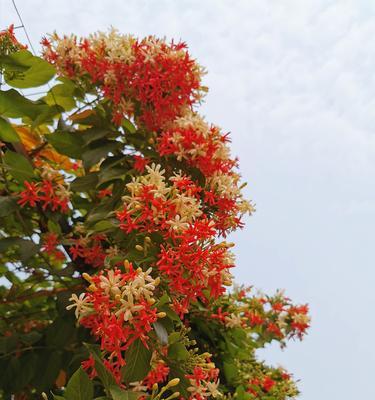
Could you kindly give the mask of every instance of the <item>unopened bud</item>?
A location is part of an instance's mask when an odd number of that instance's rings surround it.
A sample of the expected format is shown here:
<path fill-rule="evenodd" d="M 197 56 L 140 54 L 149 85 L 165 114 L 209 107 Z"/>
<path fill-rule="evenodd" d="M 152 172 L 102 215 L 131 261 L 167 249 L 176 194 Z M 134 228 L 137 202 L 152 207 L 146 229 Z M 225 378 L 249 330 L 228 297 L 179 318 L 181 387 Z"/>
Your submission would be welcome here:
<path fill-rule="evenodd" d="M 166 313 L 164 312 L 160 312 L 156 314 L 158 318 L 162 318 L 166 317 Z"/>
<path fill-rule="evenodd" d="M 179 378 L 176 378 L 172 379 L 172 380 L 168 382 L 167 387 L 172 387 L 176 386 L 180 383 L 180 379 Z"/>
<path fill-rule="evenodd" d="M 160 277 L 157 277 L 154 281 L 154 285 L 157 286 L 159 285 L 161 281 Z"/>
<path fill-rule="evenodd" d="M 136 244 L 135 249 L 139 251 L 143 251 L 144 250 L 143 246 L 139 245 L 137 245 Z"/>
<path fill-rule="evenodd" d="M 158 390 L 158 384 L 156 383 L 154 383 L 152 387 L 152 390 L 153 392 Z"/>
<path fill-rule="evenodd" d="M 85 271 L 82 275 L 83 278 L 90 283 L 92 283 L 92 278 L 89 274 L 88 275 Z"/>
<path fill-rule="evenodd" d="M 124 266 L 127 272 L 128 271 L 129 271 L 131 263 L 130 265 L 130 262 L 127 260 L 124 261 Z"/>
<path fill-rule="evenodd" d="M 152 138 L 151 137 L 148 141 L 149 144 L 154 144 L 155 142 L 156 141 Z"/>
<path fill-rule="evenodd" d="M 170 396 L 165 400 L 171 400 L 180 396 L 180 392 L 175 392 Z"/>
<path fill-rule="evenodd" d="M 207 366 L 209 369 L 214 369 L 215 368 L 215 364 L 211 362 L 212 363 L 208 363 Z"/>
<path fill-rule="evenodd" d="M 41 393 L 43 400 L 48 400 L 48 397 L 46 393 L 45 392 L 42 392 L 42 395 Z"/>
<path fill-rule="evenodd" d="M 150 243 L 152 242 L 150 237 L 148 236 L 145 237 L 145 242 Z"/>
<path fill-rule="evenodd" d="M 148 299 L 147 301 L 149 305 L 152 305 L 157 301 L 153 298 Z"/>
<path fill-rule="evenodd" d="M 92 284 L 88 287 L 88 291 L 95 291 L 96 290 L 96 286 L 93 284 Z"/>

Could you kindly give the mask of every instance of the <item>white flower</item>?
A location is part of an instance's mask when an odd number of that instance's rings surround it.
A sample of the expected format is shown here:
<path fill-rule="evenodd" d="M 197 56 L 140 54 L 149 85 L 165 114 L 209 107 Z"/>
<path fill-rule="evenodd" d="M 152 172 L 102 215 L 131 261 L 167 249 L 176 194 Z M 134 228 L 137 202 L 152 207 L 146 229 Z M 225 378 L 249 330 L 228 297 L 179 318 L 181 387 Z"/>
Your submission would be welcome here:
<path fill-rule="evenodd" d="M 85 298 L 86 293 L 81 293 L 78 298 L 77 294 L 72 294 L 72 295 L 69 300 L 74 302 L 74 303 L 67 306 L 66 309 L 69 310 L 75 307 L 76 307 L 75 312 L 75 317 L 78 319 L 80 316 L 80 314 L 86 314 L 87 312 L 91 312 L 92 308 L 91 309 L 91 304 L 87 298 Z"/>

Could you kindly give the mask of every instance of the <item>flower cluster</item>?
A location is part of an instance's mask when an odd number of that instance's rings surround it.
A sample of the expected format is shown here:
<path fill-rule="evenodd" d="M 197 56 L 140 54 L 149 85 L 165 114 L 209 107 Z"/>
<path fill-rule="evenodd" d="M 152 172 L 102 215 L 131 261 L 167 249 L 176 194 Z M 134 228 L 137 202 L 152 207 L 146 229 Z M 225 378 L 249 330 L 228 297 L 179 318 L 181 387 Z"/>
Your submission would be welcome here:
<path fill-rule="evenodd" d="M 228 328 L 233 328 L 237 327 L 248 328 L 251 332 L 255 333 L 255 337 L 265 341 L 278 340 L 283 346 L 285 339 L 296 337 L 302 339 L 310 323 L 310 318 L 308 314 L 308 306 L 304 305 L 296 306 L 291 303 L 290 299 L 284 296 L 282 292 L 278 292 L 274 297 L 258 295 L 248 296 L 245 294 L 251 289 L 241 289 L 227 296 L 227 300 L 223 297 L 221 304 L 216 309 L 211 318 L 218 320 Z"/>
<path fill-rule="evenodd" d="M 203 70 L 190 56 L 185 45 L 149 37 L 139 40 L 129 35 L 120 35 L 114 30 L 108 34 L 98 33 L 82 39 L 54 34 L 43 40 L 45 58 L 55 66 L 60 75 L 66 77 L 81 90 L 95 97 L 82 107 L 94 106 L 81 113 L 111 113 L 104 117 L 110 132 L 108 138 L 100 136 L 103 142 L 116 138 L 116 150 L 87 170 L 80 169 L 78 176 L 85 173 L 88 179 L 106 176 L 112 162 L 117 176 L 110 180 L 100 179 L 94 190 L 79 190 L 71 200 L 103 211 L 103 234 L 99 234 L 90 218 L 91 208 L 72 217 L 77 226 L 63 239 L 72 261 L 83 260 L 88 267 L 99 268 L 96 276 L 82 275 L 91 285 L 79 296 L 73 294 L 68 309 L 73 309 L 80 324 L 88 329 L 99 342 L 104 356 L 104 363 L 121 385 L 121 370 L 126 369 L 125 351 L 136 341 L 141 341 L 153 356 L 144 380 L 127 383 L 128 388 L 155 396 L 157 384 L 164 384 L 177 361 L 186 385 L 190 400 L 202 400 L 209 397 L 219 397 L 219 370 L 211 360 L 218 358 L 218 365 L 236 366 L 240 359 L 229 353 L 229 362 L 220 360 L 220 352 L 224 352 L 229 341 L 242 333 L 247 342 L 235 345 L 241 350 L 242 345 L 251 354 L 244 369 L 231 383 L 226 370 L 221 375 L 225 381 L 220 387 L 230 398 L 239 386 L 248 393 L 242 398 L 261 398 L 265 395 L 277 393 L 282 400 L 295 393 L 289 375 L 269 369 L 255 369 L 254 349 L 276 339 L 281 342 L 294 337 L 302 338 L 309 325 L 308 306 L 295 306 L 280 293 L 275 296 L 247 295 L 245 288 L 226 295 L 226 287 L 232 284 L 231 270 L 234 266 L 231 244 L 217 239 L 243 226 L 243 216 L 255 209 L 244 197 L 236 160 L 230 155 L 229 136 L 218 127 L 207 123 L 194 109 L 205 90 L 201 83 Z M 20 193 L 19 204 L 67 211 L 69 198 L 58 190 L 50 191 L 47 183 L 52 180 L 45 176 L 42 183 L 25 183 L 26 189 Z M 190 324 L 198 327 L 199 316 L 221 334 L 207 335 L 210 340 L 200 342 L 199 331 L 193 333 L 195 347 L 191 348 L 188 335 L 176 344 L 171 340 Z M 57 258 L 57 236 L 45 237 L 44 250 Z M 70 118 L 77 133 L 83 129 L 74 111 Z M 198 354 L 200 349 L 211 351 L 219 337 L 227 338 L 211 353 Z M 91 358 L 83 364 L 95 376 L 95 361 Z M 95 118 L 88 118 L 90 127 L 84 135 L 96 132 Z M 134 261 L 134 266 L 126 260 L 124 271 L 118 261 L 125 258 Z M 163 324 L 154 324 L 158 318 L 166 317 Z M 82 97 L 77 95 L 75 100 L 82 101 Z M 162 391 L 172 388 L 167 384 Z"/>
<path fill-rule="evenodd" d="M 64 254 L 61 250 L 58 249 L 59 244 L 60 244 L 58 240 L 58 235 L 55 233 L 49 232 L 44 236 L 41 250 L 50 256 L 54 259 L 60 261 L 64 261 L 66 258 Z"/>
<path fill-rule="evenodd" d="M 19 193 L 20 198 L 17 203 L 23 207 L 27 205 L 34 207 L 41 205 L 42 209 L 44 210 L 48 208 L 52 211 L 59 211 L 66 214 L 69 210 L 69 193 L 65 186 L 47 179 L 43 179 L 42 182 L 24 182 L 26 189 Z"/>
<path fill-rule="evenodd" d="M 241 191 L 240 176 L 233 170 L 237 165 L 237 160 L 230 157 L 230 151 L 228 145 L 229 139 L 228 134 L 223 134 L 218 127 L 209 125 L 197 114 L 190 111 L 175 120 L 159 135 L 157 148 L 161 156 L 168 156 L 172 155 L 179 161 L 184 161 L 191 167 L 199 169 L 206 178 L 206 184 L 203 190 L 204 199 L 216 221 L 217 228 L 224 234 L 241 226 L 241 218 L 243 214 L 250 213 L 254 210 L 251 204 L 243 198 Z"/>
<path fill-rule="evenodd" d="M 94 235 L 90 237 L 80 237 L 69 240 L 70 245 L 69 249 L 69 253 L 73 260 L 80 258 L 82 258 L 86 264 L 91 266 L 95 268 L 100 268 L 104 267 L 105 261 L 108 254 L 107 253 L 102 244 L 106 239 L 104 235 Z"/>
<path fill-rule="evenodd" d="M 27 46 L 22 45 L 16 38 L 14 34 L 14 25 L 10 25 L 8 29 L 0 31 L 0 55 L 6 55 L 27 48 Z"/>
<path fill-rule="evenodd" d="M 120 124 L 123 117 L 134 117 L 141 123 L 151 130 L 157 130 L 182 113 L 185 108 L 190 107 L 202 97 L 201 76 L 204 70 L 189 56 L 184 43 L 169 43 L 151 36 L 141 40 L 129 35 L 120 35 L 113 29 L 108 35 L 101 33 L 94 34 L 85 39 L 79 40 L 74 36 L 60 38 L 56 33 L 49 38 L 43 40 L 45 58 L 57 67 L 58 71 L 62 74 L 85 83 L 92 82 L 101 89 L 102 93 L 113 102 L 114 107 L 113 116 L 114 120 Z M 138 116 L 134 111 L 139 108 Z"/>
<path fill-rule="evenodd" d="M 166 315 L 158 312 L 154 306 L 155 300 L 153 293 L 161 278 L 152 279 L 150 267 L 146 272 L 140 268 L 134 269 L 131 263 L 126 261 L 125 266 L 127 271 L 123 273 L 118 269 L 101 271 L 97 276 L 90 276 L 84 273 L 84 277 L 90 284 L 87 293 L 82 293 L 79 297 L 73 294 L 70 300 L 74 302 L 67 309 L 75 308 L 75 314 L 81 325 L 90 329 L 93 335 L 100 340 L 101 349 L 107 353 L 106 365 L 118 381 L 121 381 L 121 368 L 126 365 L 123 352 L 137 339 L 141 340 L 147 348 L 148 334 L 152 330 L 152 323 Z"/>
<path fill-rule="evenodd" d="M 218 398 L 223 394 L 219 390 L 219 381 L 218 377 L 219 373 L 219 369 L 215 368 L 215 365 L 208 359 L 203 365 L 194 367 L 193 372 L 185 376 L 190 380 L 190 385 L 187 390 L 189 391 L 191 395 L 190 399 L 195 400 L 202 400 L 208 397 Z"/>
<path fill-rule="evenodd" d="M 166 170 L 162 170 L 160 165 L 151 164 L 153 166 L 146 166 L 147 174 L 133 178 L 132 182 L 126 185 L 130 195 L 123 196 L 124 207 L 121 211 L 117 212 L 117 216 L 120 221 L 120 227 L 124 232 L 129 233 L 135 230 L 149 233 L 157 231 L 163 232 L 166 237 L 174 236 L 186 230 L 189 226 L 193 222 L 202 215 L 199 194 L 201 190 L 200 187 L 194 184 L 191 179 L 186 176 L 176 174 L 171 177 L 167 184 L 164 174 Z"/>
<path fill-rule="evenodd" d="M 252 378 L 247 382 L 246 390 L 250 395 L 250 399 L 277 398 L 287 399 L 298 394 L 296 387 L 290 376 L 282 367 L 270 370 L 258 369 Z"/>
<path fill-rule="evenodd" d="M 225 286 L 231 286 L 231 275 L 229 271 L 234 265 L 233 255 L 229 251 L 227 243 L 215 244 L 214 239 L 217 234 L 214 221 L 209 219 L 203 214 L 200 195 L 201 189 L 188 177 L 176 174 L 169 178 L 167 183 L 164 175 L 165 171 L 158 165 L 146 166 L 147 174 L 133 178 L 132 182 L 126 185 L 130 194 L 123 197 L 124 208 L 116 214 L 120 221 L 120 227 L 124 232 L 129 233 L 136 231 L 149 233 L 156 232 L 162 233 L 166 243 L 161 245 L 158 257 L 157 267 L 168 284 L 171 296 L 175 303 L 175 308 L 180 314 L 187 313 L 189 304 L 199 298 L 206 302 L 208 297 L 203 291 L 208 290 L 209 296 L 215 299 L 225 291 Z"/>

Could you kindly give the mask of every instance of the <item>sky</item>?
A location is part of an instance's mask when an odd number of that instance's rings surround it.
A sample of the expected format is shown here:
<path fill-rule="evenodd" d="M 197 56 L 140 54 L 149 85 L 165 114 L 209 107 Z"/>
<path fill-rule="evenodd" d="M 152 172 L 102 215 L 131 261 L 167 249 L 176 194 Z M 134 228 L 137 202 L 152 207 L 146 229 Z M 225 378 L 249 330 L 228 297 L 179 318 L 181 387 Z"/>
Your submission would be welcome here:
<path fill-rule="evenodd" d="M 187 41 L 191 54 L 209 71 L 204 83 L 211 89 L 200 111 L 212 122 L 232 133 L 232 153 L 239 157 L 242 177 L 248 184 L 245 194 L 256 203 L 257 212 L 246 221 L 246 228 L 230 237 L 236 244 L 237 267 L 234 272 L 237 282 L 252 285 L 270 294 L 282 287 L 295 302 L 311 304 L 312 326 L 306 341 L 292 343 L 283 351 L 272 345 L 258 354 L 269 362 L 285 366 L 300 380 L 301 400 L 346 400 L 375 398 L 373 379 L 375 348 L 371 343 L 374 330 L 375 280 L 374 264 L 375 188 L 375 47 L 372 41 L 375 35 L 375 2 L 371 0 L 273 0 L 178 0 L 89 0 L 16 1 L 34 46 L 39 49 L 39 40 L 46 32 L 86 35 L 97 30 L 106 30 L 111 26 L 140 37 L 150 34 Z M 0 0 L 0 28 L 18 22 L 11 0 Z"/>

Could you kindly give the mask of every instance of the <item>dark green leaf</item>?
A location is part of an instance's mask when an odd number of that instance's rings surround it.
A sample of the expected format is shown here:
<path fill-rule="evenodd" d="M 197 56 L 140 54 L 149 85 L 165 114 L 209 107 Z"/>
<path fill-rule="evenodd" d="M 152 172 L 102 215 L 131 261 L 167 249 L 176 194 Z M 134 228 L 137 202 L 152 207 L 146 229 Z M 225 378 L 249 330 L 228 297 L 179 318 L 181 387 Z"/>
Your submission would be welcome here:
<path fill-rule="evenodd" d="M 69 381 L 67 385 L 66 390 L 63 396 L 68 400 L 88 400 L 92 399 L 94 394 L 92 381 L 89 378 L 87 374 L 83 370 L 81 366 L 73 375 Z"/>
<path fill-rule="evenodd" d="M 47 328 L 46 339 L 47 346 L 51 347 L 62 348 L 68 344 L 71 340 L 75 332 L 75 323 L 74 319 L 70 318 L 70 316 L 66 316 L 62 317 L 59 317 Z"/>
<path fill-rule="evenodd" d="M 38 362 L 36 368 L 38 372 L 33 379 L 33 383 L 38 391 L 44 391 L 50 389 L 57 378 L 57 377 L 62 366 L 62 353 L 59 351 L 50 352 L 52 351 L 50 349 L 39 353 L 38 356 Z"/>
<path fill-rule="evenodd" d="M 85 169 L 89 169 L 92 166 L 99 162 L 101 159 L 106 157 L 109 153 L 114 151 L 118 149 L 121 145 L 121 143 L 113 141 L 105 143 L 97 143 L 95 147 L 93 146 L 83 152 L 81 157 L 83 161 Z"/>
<path fill-rule="evenodd" d="M 0 199 L 0 217 L 3 217 L 8 215 L 15 211 L 17 207 L 17 204 L 14 198 L 10 196 L 1 196 Z"/>
<path fill-rule="evenodd" d="M 110 388 L 110 393 L 113 399 L 114 400 L 136 400 L 142 395 L 144 395 L 144 393 L 140 393 L 132 391 L 122 389 L 117 386 L 113 386 L 111 387 Z"/>
<path fill-rule="evenodd" d="M 39 251 L 39 246 L 30 240 L 25 239 L 16 237 L 9 237 L 0 239 L 0 253 L 6 251 L 12 247 L 16 247 L 17 254 L 18 254 L 21 261 L 25 262 Z"/>
<path fill-rule="evenodd" d="M 83 141 L 79 134 L 75 133 L 67 132 L 59 132 L 46 136 L 47 139 L 58 152 L 62 154 L 73 158 L 80 159 L 82 153 Z"/>
<path fill-rule="evenodd" d="M 109 129 L 102 127 L 93 127 L 82 131 L 81 136 L 85 144 L 87 145 L 97 140 L 102 139 L 108 135 L 112 133 Z"/>
<path fill-rule="evenodd" d="M 122 377 L 125 383 L 127 384 L 131 382 L 139 381 L 143 380 L 151 369 L 150 363 L 152 352 L 144 346 L 141 340 L 137 339 L 128 349 L 125 354 L 126 365 L 122 371 Z"/>
<path fill-rule="evenodd" d="M 104 365 L 101 359 L 100 355 L 100 351 L 97 346 L 91 344 L 85 343 L 85 346 L 93 357 L 95 361 L 95 369 L 97 373 L 99 378 L 104 386 L 108 391 L 111 386 L 116 386 L 116 382 L 113 376 L 107 369 Z"/>
<path fill-rule="evenodd" d="M 90 173 L 82 177 L 78 177 L 72 182 L 71 186 L 71 190 L 77 192 L 86 192 L 95 188 L 98 182 L 98 175 L 95 171 L 95 173 Z"/>

